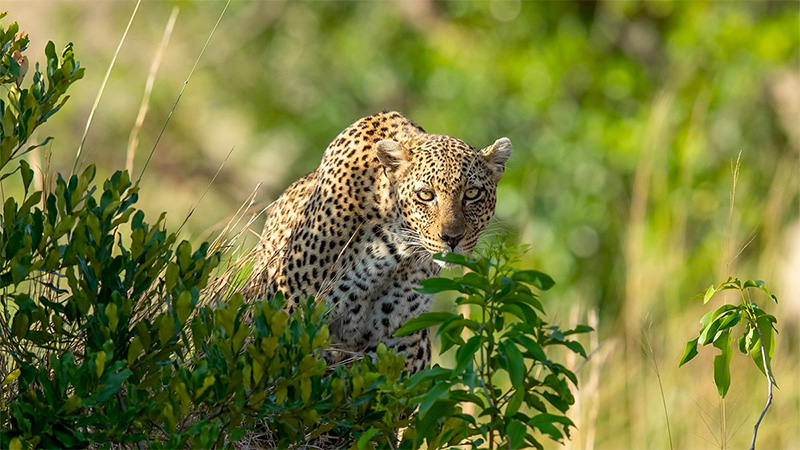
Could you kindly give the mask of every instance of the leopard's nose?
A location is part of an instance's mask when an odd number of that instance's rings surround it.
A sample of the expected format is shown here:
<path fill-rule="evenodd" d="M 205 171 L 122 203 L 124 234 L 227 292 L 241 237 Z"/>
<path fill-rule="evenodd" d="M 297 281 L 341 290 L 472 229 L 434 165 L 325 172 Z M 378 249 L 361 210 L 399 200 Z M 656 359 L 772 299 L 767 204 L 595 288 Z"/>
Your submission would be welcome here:
<path fill-rule="evenodd" d="M 438 237 L 447 244 L 454 250 L 455 248 L 465 235 L 465 232 L 457 236 L 449 235 L 446 234 L 444 235 L 439 232 Z"/>

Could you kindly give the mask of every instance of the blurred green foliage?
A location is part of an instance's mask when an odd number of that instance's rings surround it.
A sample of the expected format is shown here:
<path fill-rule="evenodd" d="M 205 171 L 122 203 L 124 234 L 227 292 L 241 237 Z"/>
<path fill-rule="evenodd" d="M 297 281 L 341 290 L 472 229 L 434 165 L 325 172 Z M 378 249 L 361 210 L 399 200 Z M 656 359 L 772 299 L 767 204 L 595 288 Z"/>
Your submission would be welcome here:
<path fill-rule="evenodd" d="M 578 439 L 594 439 L 599 446 L 665 446 L 660 410 L 645 400 L 657 387 L 639 343 L 647 337 L 688 336 L 687 319 L 701 315 L 690 294 L 729 275 L 764 279 L 784 300 L 774 313 L 783 324 L 777 348 L 788 356 L 775 361 L 777 374 L 800 372 L 796 291 L 788 291 L 798 267 L 787 264 L 798 238 L 791 227 L 798 222 L 798 66 L 800 59 L 799 12 L 792 2 L 677 2 L 659 1 L 541 2 L 501 1 L 275 2 L 233 2 L 188 88 L 142 182 L 142 208 L 152 213 L 168 210 L 167 223 L 178 225 L 234 144 L 236 150 L 185 230 L 203 237 L 231 215 L 260 180 L 265 205 L 293 181 L 316 166 L 327 143 L 356 118 L 385 109 L 400 109 L 430 132 L 450 133 L 479 147 L 507 135 L 516 148 L 498 192 L 497 221 L 513 240 L 533 245 L 523 264 L 546 267 L 558 282 L 553 291 L 562 317 L 599 312 L 600 356 L 576 374 L 590 379 L 596 370 L 604 392 L 585 391 L 583 405 L 616 403 L 614 410 L 591 419 L 591 406 L 580 411 Z M 177 24 L 156 81 L 134 168 L 140 168 L 223 4 L 218 2 L 146 2 L 122 50 L 87 144 L 87 159 L 98 162 L 100 176 L 124 165 L 124 146 L 135 119 L 150 64 L 172 7 L 181 8 Z M 133 4 L 64 2 L 42 9 L 11 1 L 8 7 L 14 16 L 22 18 L 33 38 L 74 41 L 91 73 L 73 90 L 72 108 L 48 121 L 47 133 L 60 136 L 50 147 L 53 168 L 69 168 L 90 106 Z M 731 416 L 749 414 L 760 401 L 741 400 L 718 407 L 714 383 L 690 383 L 681 373 L 665 366 L 663 376 L 670 410 L 695 410 L 686 420 L 674 422 L 677 446 L 695 447 L 734 436 L 734 426 L 719 422 L 719 409 L 731 408 Z M 765 424 L 764 446 L 789 448 L 800 446 L 800 433 L 789 419 Z M 776 416 L 800 419 L 800 388 L 782 386 L 788 402 L 774 405 Z M 653 341 L 663 363 L 682 353 L 683 345 L 664 338 Z M 733 184 L 731 164 L 741 152 L 734 207 L 729 209 Z M 713 432 L 695 420 L 704 414 Z"/>

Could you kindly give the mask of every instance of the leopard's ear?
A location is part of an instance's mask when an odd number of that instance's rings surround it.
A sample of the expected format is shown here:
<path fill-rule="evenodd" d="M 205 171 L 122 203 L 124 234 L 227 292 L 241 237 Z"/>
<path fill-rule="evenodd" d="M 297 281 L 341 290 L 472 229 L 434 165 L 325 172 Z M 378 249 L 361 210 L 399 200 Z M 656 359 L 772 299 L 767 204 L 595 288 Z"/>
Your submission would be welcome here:
<path fill-rule="evenodd" d="M 494 142 L 492 145 L 481 150 L 481 152 L 487 161 L 489 170 L 491 171 L 492 177 L 495 182 L 499 181 L 504 172 L 506 162 L 508 161 L 512 151 L 512 145 L 509 139 L 505 137 L 502 137 Z"/>
<path fill-rule="evenodd" d="M 411 153 L 400 143 L 393 140 L 381 140 L 376 143 L 377 155 L 378 158 L 388 173 L 393 173 L 411 160 Z"/>

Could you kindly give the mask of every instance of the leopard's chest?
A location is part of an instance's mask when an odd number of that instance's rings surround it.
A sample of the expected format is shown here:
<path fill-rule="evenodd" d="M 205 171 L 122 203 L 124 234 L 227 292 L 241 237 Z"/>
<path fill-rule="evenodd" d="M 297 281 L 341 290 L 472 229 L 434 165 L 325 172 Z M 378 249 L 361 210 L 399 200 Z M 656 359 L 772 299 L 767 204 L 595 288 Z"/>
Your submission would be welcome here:
<path fill-rule="evenodd" d="M 388 337 L 407 320 L 427 311 L 430 306 L 430 297 L 414 290 L 423 280 L 436 275 L 439 268 L 428 255 L 420 253 L 411 246 L 394 238 L 385 228 L 368 228 L 351 251 L 352 269 L 342 268 L 340 278 L 326 298 L 331 309 L 331 331 L 336 340 L 351 350 L 359 350 L 371 341 L 384 339 Z"/>

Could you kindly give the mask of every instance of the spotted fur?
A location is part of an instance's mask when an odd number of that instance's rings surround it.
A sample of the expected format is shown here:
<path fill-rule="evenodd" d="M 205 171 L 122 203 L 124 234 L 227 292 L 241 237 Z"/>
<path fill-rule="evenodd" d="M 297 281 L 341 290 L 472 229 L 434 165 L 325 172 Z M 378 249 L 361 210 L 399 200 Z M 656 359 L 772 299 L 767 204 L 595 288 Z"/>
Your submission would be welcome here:
<path fill-rule="evenodd" d="M 259 246 L 254 278 L 249 287 L 249 297 L 272 297 L 280 290 L 286 295 L 289 312 L 306 296 L 324 298 L 329 308 L 329 325 L 334 346 L 350 352 L 372 351 L 382 342 L 406 354 L 408 370 L 416 371 L 430 363 L 430 344 L 426 330 L 408 337 L 397 338 L 392 335 L 404 322 L 430 309 L 431 298 L 414 290 L 422 280 L 438 275 L 441 266 L 430 255 L 441 252 L 469 253 L 476 244 L 479 234 L 494 213 L 496 187 L 512 149 L 509 140 L 503 137 L 481 151 L 456 138 L 428 133 L 398 112 L 384 112 L 359 120 L 339 134 L 326 150 L 319 167 L 290 186 L 270 209 Z"/>

